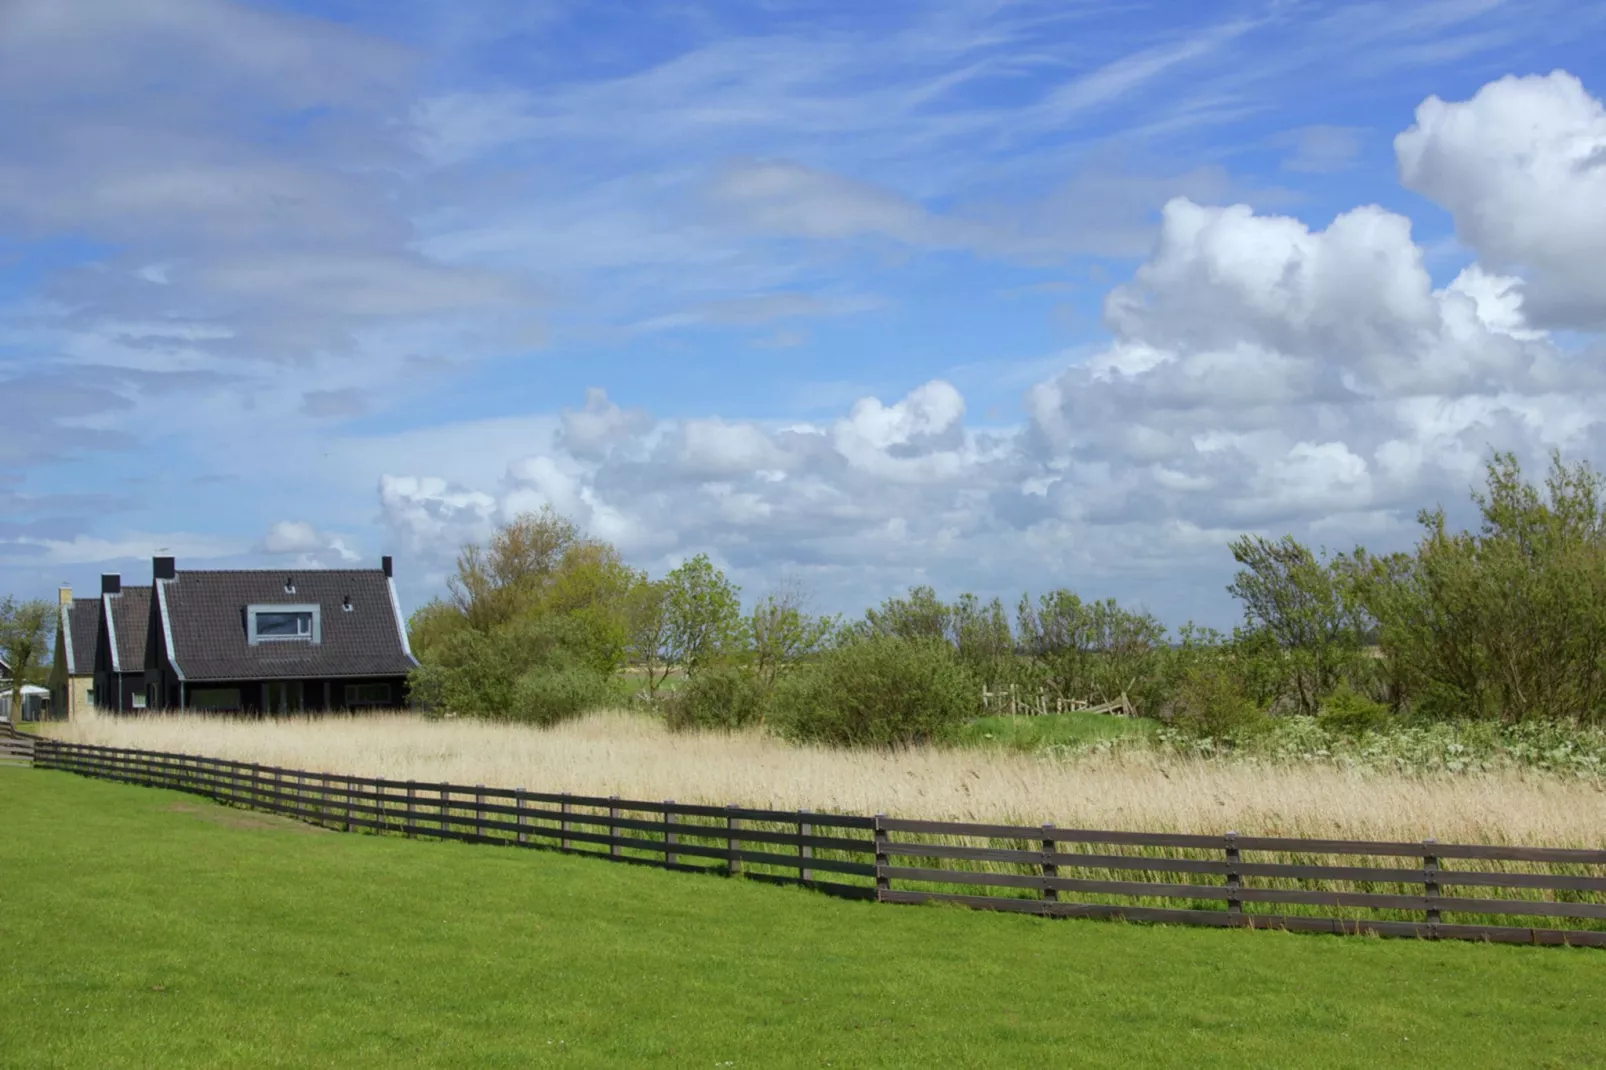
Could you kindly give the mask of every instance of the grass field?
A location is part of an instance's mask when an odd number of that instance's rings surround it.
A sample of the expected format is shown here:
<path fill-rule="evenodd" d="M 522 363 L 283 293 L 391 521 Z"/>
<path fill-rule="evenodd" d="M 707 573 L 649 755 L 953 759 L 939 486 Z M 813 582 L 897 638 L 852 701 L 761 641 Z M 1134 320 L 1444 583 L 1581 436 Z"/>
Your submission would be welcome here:
<path fill-rule="evenodd" d="M 1031 716 L 996 715 L 978 718 L 963 727 L 958 741 L 960 745 L 1031 752 L 1046 746 L 1082 744 L 1151 734 L 1159 727 L 1158 722 L 1143 718 L 1129 718 L 1103 714 L 1075 711 L 1066 713 Z"/>
<path fill-rule="evenodd" d="M 1571 1067 L 1606 1063 L 1606 1010 L 1598 998 L 1601 952 L 1130 926 L 840 902 L 806 892 L 533 852 L 323 832 L 184 796 L 27 769 L 0 769 L 0 1066 L 839 1066 L 1336 1066 L 1422 1064 Z"/>

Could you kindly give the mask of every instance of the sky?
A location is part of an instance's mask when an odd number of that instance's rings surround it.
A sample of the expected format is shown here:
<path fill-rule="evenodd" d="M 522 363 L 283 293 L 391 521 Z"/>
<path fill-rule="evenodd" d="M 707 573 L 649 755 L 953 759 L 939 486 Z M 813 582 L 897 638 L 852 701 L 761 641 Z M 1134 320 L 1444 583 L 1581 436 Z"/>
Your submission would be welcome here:
<path fill-rule="evenodd" d="M 1320 548 L 1407 549 L 1420 508 L 1441 503 L 1462 523 L 1491 449 L 1512 450 L 1537 473 L 1549 456 L 1606 461 L 1606 4 L 1553 0 L 1129 3 L 1110 0 L 677 3 L 397 0 L 0 0 L 0 593 L 52 599 L 59 584 L 94 592 L 104 571 L 147 583 L 153 553 L 175 555 L 181 568 L 371 567 L 391 553 L 407 609 L 441 592 L 458 547 L 521 511 L 551 505 L 655 575 L 706 552 L 752 596 L 799 584 L 819 611 L 854 612 L 916 583 L 1006 599 L 1059 586 L 1144 607 L 1168 622 L 1233 623 L 1231 539 L 1290 533 Z"/>

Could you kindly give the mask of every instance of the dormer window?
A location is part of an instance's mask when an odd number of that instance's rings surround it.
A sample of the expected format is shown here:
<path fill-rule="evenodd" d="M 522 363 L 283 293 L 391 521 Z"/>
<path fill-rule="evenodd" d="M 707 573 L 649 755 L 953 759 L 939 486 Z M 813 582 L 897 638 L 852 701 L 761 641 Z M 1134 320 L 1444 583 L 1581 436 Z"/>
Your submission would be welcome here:
<path fill-rule="evenodd" d="M 248 641 L 252 646 L 269 642 L 302 642 L 316 645 L 321 643 L 321 614 L 319 605 L 254 605 L 246 607 Z"/>

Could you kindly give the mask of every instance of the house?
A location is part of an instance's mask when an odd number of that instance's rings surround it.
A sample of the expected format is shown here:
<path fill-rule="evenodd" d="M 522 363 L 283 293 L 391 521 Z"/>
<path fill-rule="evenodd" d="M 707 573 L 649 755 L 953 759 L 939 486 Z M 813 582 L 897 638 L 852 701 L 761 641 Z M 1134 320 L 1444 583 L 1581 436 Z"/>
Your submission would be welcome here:
<path fill-rule="evenodd" d="M 386 556 L 380 569 L 302 570 L 178 570 L 173 557 L 155 557 L 144 652 L 145 703 L 150 708 L 210 709 L 272 714 L 399 707 L 407 702 L 406 677 L 418 663 L 411 653 L 394 584 L 392 558 Z"/>
<path fill-rule="evenodd" d="M 56 719 L 69 719 L 93 707 L 95 699 L 94 676 L 102 602 L 98 599 L 74 599 L 71 587 L 63 586 L 59 593 L 59 613 L 55 649 L 49 681 L 52 713 Z"/>
<path fill-rule="evenodd" d="M 147 586 L 122 586 L 120 574 L 102 575 L 93 675 L 96 704 L 99 708 L 120 711 L 144 709 L 146 705 L 145 678 L 146 644 L 149 628 L 151 588 Z"/>
<path fill-rule="evenodd" d="M 49 719 L 50 713 L 50 691 L 46 688 L 25 684 L 20 688 L 21 706 L 20 715 L 13 716 L 12 707 L 14 681 L 7 675 L 0 685 L 0 722 L 32 722 Z"/>
<path fill-rule="evenodd" d="M 50 694 L 48 689 L 26 684 L 20 687 L 21 709 L 13 712 L 12 705 L 14 696 L 13 690 L 16 685 L 11 665 L 0 657 L 0 722 L 24 721 L 29 722 L 48 718 L 50 709 Z"/>

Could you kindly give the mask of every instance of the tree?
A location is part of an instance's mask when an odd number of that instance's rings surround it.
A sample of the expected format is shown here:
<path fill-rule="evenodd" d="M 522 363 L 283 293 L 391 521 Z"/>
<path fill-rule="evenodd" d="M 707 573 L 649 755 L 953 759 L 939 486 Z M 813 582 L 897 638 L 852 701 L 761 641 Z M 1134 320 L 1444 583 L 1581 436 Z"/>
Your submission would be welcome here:
<path fill-rule="evenodd" d="M 838 628 L 836 618 L 816 618 L 805 611 L 805 595 L 797 584 L 788 584 L 769 594 L 755 606 L 748 618 L 747 632 L 750 645 L 751 668 L 762 694 L 770 694 L 783 673 L 803 659 L 820 651 Z"/>
<path fill-rule="evenodd" d="M 1041 596 L 1036 602 L 1023 595 L 1016 614 L 1021 647 L 1035 660 L 1053 688 L 1062 696 L 1110 702 L 1125 693 L 1140 709 L 1159 699 L 1159 668 L 1157 661 L 1163 648 L 1165 629 L 1152 615 L 1123 608 L 1113 599 L 1086 603 L 1070 590 L 1060 589 Z"/>
<path fill-rule="evenodd" d="M 22 687 L 43 663 L 46 653 L 53 645 L 55 616 L 51 604 L 41 600 L 18 601 L 8 594 L 0 603 L 0 654 L 10 666 L 13 673 L 11 707 L 14 717 L 19 717 L 22 709 Z"/>
<path fill-rule="evenodd" d="M 1363 648 L 1368 623 L 1345 568 L 1329 566 L 1290 535 L 1276 542 L 1248 534 L 1230 544 L 1234 559 L 1244 567 L 1226 589 L 1243 603 L 1247 632 L 1268 634 L 1286 661 L 1286 683 L 1300 713 L 1315 715 L 1322 697 L 1334 688 L 1344 672 L 1355 664 Z"/>
<path fill-rule="evenodd" d="M 665 579 L 668 652 L 673 663 L 680 665 L 689 675 L 718 658 L 738 651 L 742 645 L 744 625 L 738 588 L 703 554 L 699 554 L 670 572 Z"/>
<path fill-rule="evenodd" d="M 868 610 L 865 619 L 856 630 L 871 634 L 888 635 L 907 640 L 922 639 L 949 639 L 950 609 L 938 598 L 933 587 L 923 585 L 911 588 L 906 598 L 888 598 L 879 609 Z"/>
<path fill-rule="evenodd" d="M 458 557 L 456 574 L 447 581 L 451 600 L 471 626 L 485 631 L 518 615 L 535 600 L 567 554 L 582 538 L 578 525 L 546 505 L 538 512 L 523 512 L 497 529 L 485 548 L 473 543 L 465 544 Z"/>
<path fill-rule="evenodd" d="M 1543 488 L 1527 482 L 1514 455 L 1497 452 L 1488 464 L 1486 490 L 1472 494 L 1483 518 L 1478 531 L 1450 532 L 1442 507 L 1420 514 L 1424 534 L 1413 557 L 1405 561 L 1364 559 L 1362 591 L 1370 610 L 1381 624 L 1380 644 L 1419 712 L 1438 717 L 1480 717 L 1512 721 L 1531 718 L 1606 720 L 1606 480 L 1586 464 L 1568 467 L 1556 453 Z"/>
<path fill-rule="evenodd" d="M 627 615 L 628 655 L 630 661 L 645 670 L 649 699 L 656 699 L 658 689 L 671 671 L 674 664 L 670 641 L 667 585 L 661 581 L 652 581 L 642 577 L 627 595 Z"/>
<path fill-rule="evenodd" d="M 1003 603 L 997 598 L 984 604 L 974 594 L 964 593 L 946 611 L 948 637 L 953 644 L 959 659 L 985 686 L 997 686 L 1017 678 L 1014 637 Z"/>

